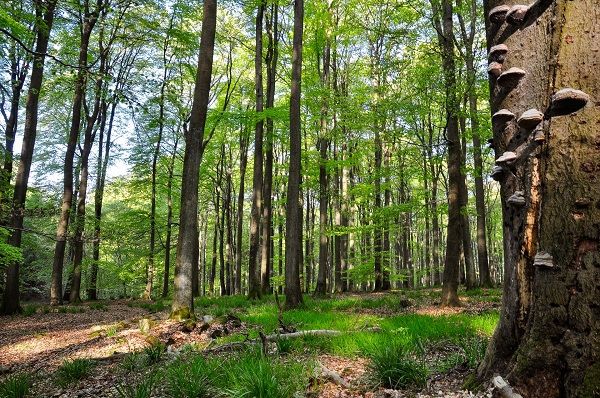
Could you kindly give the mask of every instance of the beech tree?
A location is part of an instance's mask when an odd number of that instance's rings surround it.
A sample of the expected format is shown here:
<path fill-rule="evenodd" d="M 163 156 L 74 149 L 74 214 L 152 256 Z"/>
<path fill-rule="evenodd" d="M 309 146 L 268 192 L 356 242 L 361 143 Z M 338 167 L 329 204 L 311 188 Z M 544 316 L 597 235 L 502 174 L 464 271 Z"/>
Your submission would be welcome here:
<path fill-rule="evenodd" d="M 12 229 L 9 242 L 13 247 L 21 248 L 23 223 L 25 204 L 37 132 L 39 99 L 44 75 L 44 68 L 49 40 L 54 18 L 57 0 L 50 0 L 46 2 L 35 3 L 35 14 L 36 18 L 35 31 L 36 35 L 35 54 L 32 67 L 25 111 L 25 123 L 23 133 L 23 141 L 21 151 L 21 156 L 16 177 L 12 204 L 10 225 Z M 13 314 L 20 311 L 19 283 L 19 262 L 13 262 L 7 266 L 6 279 L 1 311 L 4 314 Z"/>
<path fill-rule="evenodd" d="M 174 282 L 174 293 L 172 307 L 172 317 L 179 319 L 194 317 L 192 287 L 193 269 L 198 263 L 198 189 L 201 155 L 210 91 L 210 87 L 212 72 L 217 13 L 217 0 L 205 0 L 203 7 L 203 19 L 200 48 L 189 128 L 185 137 L 186 142 L 183 166 L 180 221 Z"/>
<path fill-rule="evenodd" d="M 596 105 L 600 78 L 596 70 L 598 60 L 597 1 L 539 1 L 527 6 L 493 0 L 486 3 L 492 117 L 496 165 L 491 176 L 500 181 L 504 230 L 504 294 L 500 322 L 478 372 L 482 378 L 499 373 L 522 395 L 534 397 L 595 396 L 599 391 L 597 354 L 600 350 L 598 339 L 598 274 L 600 267 L 600 251 L 598 229 L 600 188 L 597 182 L 599 138 L 594 127 L 600 115 Z"/>
<path fill-rule="evenodd" d="M 300 107 L 301 93 L 302 55 L 303 40 L 304 0 L 294 0 L 293 50 L 292 57 L 292 75 L 290 105 L 290 152 L 288 182 L 286 200 L 286 227 L 285 250 L 285 283 L 286 307 L 291 308 L 299 306 L 303 301 L 300 283 L 300 274 L 302 250 L 302 209 L 300 201 L 301 167 L 301 111 Z"/>

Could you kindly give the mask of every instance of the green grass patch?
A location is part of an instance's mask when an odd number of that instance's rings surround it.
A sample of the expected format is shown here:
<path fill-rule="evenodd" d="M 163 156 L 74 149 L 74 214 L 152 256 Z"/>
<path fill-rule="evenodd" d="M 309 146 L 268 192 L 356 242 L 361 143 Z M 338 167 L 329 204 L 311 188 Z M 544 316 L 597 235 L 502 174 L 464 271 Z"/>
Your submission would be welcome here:
<path fill-rule="evenodd" d="M 64 387 L 88 376 L 90 373 L 94 365 L 92 361 L 88 359 L 80 359 L 68 360 L 64 361 L 58 369 L 56 373 L 56 380 L 59 386 Z"/>
<path fill-rule="evenodd" d="M 429 369 L 422 359 L 420 355 L 407 349 L 405 345 L 398 341 L 392 339 L 386 344 L 366 347 L 364 353 L 369 359 L 369 376 L 375 385 L 387 388 L 397 389 L 410 387 L 421 388 L 425 386 L 429 373 Z"/>
<path fill-rule="evenodd" d="M 7 398 L 21 398 L 26 397 L 30 389 L 32 384 L 30 376 L 26 374 L 13 374 L 0 383 L 0 397 Z"/>
<path fill-rule="evenodd" d="M 180 359 L 168 366 L 165 372 L 167 386 L 166 390 L 171 397 L 194 398 L 226 397 L 231 398 L 292 398 L 296 394 L 305 390 L 312 367 L 306 364 L 287 359 L 275 357 L 263 357 L 258 349 L 250 349 L 229 357 L 206 357 L 196 354 Z"/>
<path fill-rule="evenodd" d="M 141 380 L 136 383 L 131 384 L 126 382 L 118 385 L 116 388 L 118 397 L 123 398 L 150 398 L 155 387 L 156 383 L 156 378 L 154 374 L 144 376 Z"/>

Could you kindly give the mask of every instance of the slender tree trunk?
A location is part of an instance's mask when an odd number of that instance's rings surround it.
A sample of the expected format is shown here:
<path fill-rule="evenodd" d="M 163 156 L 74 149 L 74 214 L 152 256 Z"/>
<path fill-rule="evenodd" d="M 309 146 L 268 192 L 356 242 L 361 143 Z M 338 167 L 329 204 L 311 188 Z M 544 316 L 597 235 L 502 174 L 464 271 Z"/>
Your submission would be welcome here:
<path fill-rule="evenodd" d="M 292 308 L 297 307 L 303 303 L 300 285 L 300 273 L 302 250 L 301 240 L 302 236 L 302 208 L 300 204 L 301 166 L 301 80 L 302 58 L 302 45 L 304 10 L 304 0 L 294 0 L 294 9 L 293 49 L 292 60 L 292 74 L 290 104 L 290 150 L 286 210 L 286 242 L 285 246 L 286 258 L 286 267 L 285 271 L 286 279 L 285 291 L 286 297 L 286 308 Z"/>
<path fill-rule="evenodd" d="M 97 21 L 102 1 L 98 0 L 98 4 L 94 10 L 90 12 L 88 1 L 86 0 L 84 7 L 84 16 L 79 51 L 78 72 L 75 84 L 75 90 L 73 100 L 71 123 L 63 171 L 64 178 L 61 210 L 57 230 L 52 272 L 52 276 L 50 300 L 51 305 L 57 305 L 62 303 L 62 276 L 64 259 L 74 191 L 73 176 L 73 165 L 75 152 L 80 132 L 82 107 L 87 79 L 86 73 L 88 62 L 88 50 L 91 33 Z"/>
<path fill-rule="evenodd" d="M 446 133 L 448 152 L 448 220 L 445 263 L 443 277 L 442 306 L 456 306 L 460 304 L 457 292 L 458 285 L 461 233 L 460 194 L 461 166 L 461 146 L 458 122 L 458 104 L 456 92 L 456 69 L 454 56 L 453 7 L 451 0 L 442 0 L 440 4 L 433 0 L 431 2 L 434 12 L 434 22 L 437 31 L 440 50 L 442 54 L 442 64 L 446 89 Z"/>
<path fill-rule="evenodd" d="M 250 299 L 256 299 L 261 297 L 261 273 L 259 260 L 260 248 L 260 221 L 262 208 L 263 160 L 263 132 L 264 124 L 262 112 L 263 112 L 263 94 L 262 61 L 263 43 L 262 39 L 263 33 L 263 20 L 265 8 L 264 2 L 261 0 L 257 10 L 256 21 L 255 76 L 256 113 L 259 113 L 259 120 L 255 126 L 255 137 L 253 181 L 253 191 L 251 212 L 250 229 L 249 274 L 249 291 L 248 295 Z"/>
<path fill-rule="evenodd" d="M 273 151 L 274 129 L 273 119 L 270 116 L 266 121 L 265 157 L 263 189 L 263 210 L 261 230 L 262 231 L 261 260 L 261 283 L 262 291 L 265 295 L 271 291 L 270 279 L 272 272 L 272 265 L 273 261 L 272 257 L 271 245 L 273 232 L 272 211 L 273 158 Z M 275 1 L 271 6 L 271 13 L 267 25 L 268 43 L 266 63 L 267 65 L 267 87 L 266 108 L 271 110 L 274 106 L 276 77 L 278 54 L 278 6 Z"/>
<path fill-rule="evenodd" d="M 180 215 L 180 229 L 178 238 L 174 285 L 174 294 L 172 306 L 172 317 L 176 319 L 190 318 L 194 316 L 192 283 L 193 275 L 193 268 L 198 266 L 198 187 L 201 156 L 209 97 L 213 60 L 217 10 L 217 0 L 205 0 L 203 7 L 203 17 L 200 50 L 189 129 L 186 139 L 186 146 L 184 155 Z"/>
<path fill-rule="evenodd" d="M 168 296 L 169 286 L 170 266 L 171 258 L 171 244 L 173 220 L 173 200 L 172 195 L 175 161 L 177 153 L 178 140 L 176 140 L 171 157 L 168 170 L 167 183 L 167 218 L 165 242 L 164 271 L 163 280 L 162 297 L 164 298 Z M 204 272 L 202 277 L 205 277 Z"/>
<path fill-rule="evenodd" d="M 21 243 L 25 202 L 37 130 L 39 95 L 41 91 L 45 58 L 57 0 L 50 0 L 42 4 L 37 3 L 36 10 L 36 31 L 37 35 L 35 47 L 36 55 L 33 62 L 25 111 L 25 120 L 23 132 L 23 141 L 21 149 L 21 155 L 15 181 L 15 185 L 12 206 L 12 212 L 10 225 L 12 229 L 9 242 L 12 246 L 20 247 Z M 20 265 L 17 261 L 7 265 L 5 286 L 0 314 L 14 314 L 20 311 L 19 286 L 19 279 Z"/>
<path fill-rule="evenodd" d="M 242 294 L 242 283 L 243 239 L 243 213 L 244 205 L 245 183 L 245 178 L 247 162 L 248 134 L 244 125 L 240 127 L 240 182 L 237 205 L 236 228 L 237 233 L 236 244 L 236 262 L 235 285 L 235 294 Z"/>

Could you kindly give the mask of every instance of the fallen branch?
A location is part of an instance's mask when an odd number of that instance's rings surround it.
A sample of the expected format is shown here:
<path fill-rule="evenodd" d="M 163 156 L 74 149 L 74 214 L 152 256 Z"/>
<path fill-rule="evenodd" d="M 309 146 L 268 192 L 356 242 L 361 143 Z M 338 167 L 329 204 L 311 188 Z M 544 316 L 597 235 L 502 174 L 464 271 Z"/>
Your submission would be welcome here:
<path fill-rule="evenodd" d="M 263 335 L 256 339 L 250 339 L 245 341 L 228 343 L 212 348 L 207 347 L 204 351 L 206 353 L 212 353 L 237 350 L 237 349 L 241 349 L 249 345 L 254 345 L 262 342 L 264 349 L 264 342 L 270 342 L 282 339 L 288 339 L 309 336 L 338 336 L 342 334 L 342 332 L 334 330 L 307 330 L 298 332 L 279 334 Z"/>
<path fill-rule="evenodd" d="M 498 393 L 500 397 L 505 398 L 523 398 L 520 394 L 514 392 L 511 386 L 500 376 L 495 376 L 493 379 L 494 388 Z"/>
<path fill-rule="evenodd" d="M 350 387 L 349 383 L 342 378 L 338 372 L 329 369 L 319 363 L 318 366 L 318 372 L 320 372 L 320 377 L 324 379 L 332 382 L 335 384 L 345 388 L 349 388 Z"/>

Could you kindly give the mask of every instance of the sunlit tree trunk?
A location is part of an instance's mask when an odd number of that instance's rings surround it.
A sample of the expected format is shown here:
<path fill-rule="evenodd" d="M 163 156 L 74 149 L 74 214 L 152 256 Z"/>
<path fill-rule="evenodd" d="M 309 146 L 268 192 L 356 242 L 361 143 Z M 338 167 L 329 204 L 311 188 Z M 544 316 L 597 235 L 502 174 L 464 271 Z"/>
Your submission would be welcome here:
<path fill-rule="evenodd" d="M 198 189 L 201 147 L 203 142 L 211 79 L 216 26 L 217 0 L 205 0 L 203 7 L 203 17 L 199 58 L 188 134 L 186 136 L 186 146 L 184 155 L 180 215 L 180 227 L 178 239 L 174 283 L 174 293 L 172 307 L 172 317 L 178 319 L 193 317 L 193 293 L 192 288 L 193 268 L 198 266 L 198 221 L 197 217 L 198 209 Z"/>
<path fill-rule="evenodd" d="M 36 3 L 35 12 L 37 24 L 35 28 L 37 33 L 35 48 L 37 54 L 34 58 L 32 68 L 25 109 L 25 120 L 23 132 L 23 140 L 21 150 L 21 155 L 15 181 L 10 225 L 12 229 L 9 243 L 16 247 L 21 247 L 22 231 L 26 196 L 37 131 L 39 95 L 41 91 L 44 71 L 45 56 L 48 46 L 50 33 L 53 23 L 57 0 L 48 0 L 50 1 Z M 17 261 L 7 265 L 6 278 L 1 309 L 1 314 L 14 314 L 20 311 L 19 289 L 20 265 Z"/>

